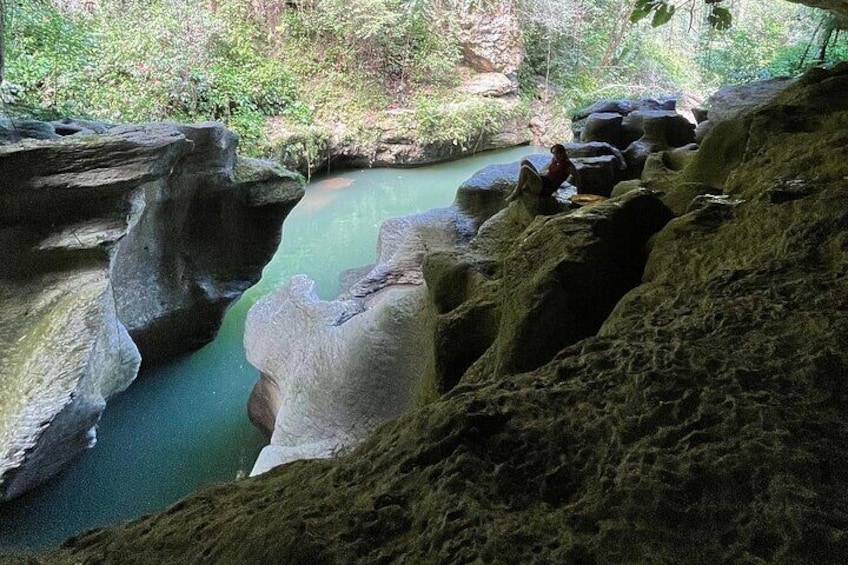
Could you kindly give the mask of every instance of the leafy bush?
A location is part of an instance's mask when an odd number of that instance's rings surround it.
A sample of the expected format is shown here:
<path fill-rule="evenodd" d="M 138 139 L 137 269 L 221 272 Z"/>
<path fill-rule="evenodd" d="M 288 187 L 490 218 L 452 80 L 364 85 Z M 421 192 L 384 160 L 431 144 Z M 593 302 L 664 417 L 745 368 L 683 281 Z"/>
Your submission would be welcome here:
<path fill-rule="evenodd" d="M 420 95 L 415 101 L 414 116 L 415 123 L 409 125 L 415 129 L 422 142 L 427 143 L 444 142 L 448 141 L 465 149 L 474 147 L 482 136 L 496 132 L 506 120 L 523 114 L 527 114 L 529 110 L 525 102 L 508 107 L 496 100 L 477 97 L 462 97 L 450 102 Z"/>
<path fill-rule="evenodd" d="M 298 39 L 305 39 L 320 49 L 315 58 L 317 64 L 329 64 L 333 70 L 361 71 L 372 76 L 379 76 L 399 95 L 415 85 L 451 83 L 455 79 L 454 70 L 459 58 L 456 24 L 451 14 L 438 9 L 435 3 L 421 0 L 363 0 L 356 2 L 345 0 L 315 0 L 296 10 L 290 10 L 283 15 L 280 33 Z"/>
<path fill-rule="evenodd" d="M 82 104 L 76 101 L 75 86 L 89 75 L 91 61 L 96 50 L 96 42 L 91 34 L 92 28 L 86 20 L 72 21 L 65 18 L 48 4 L 36 1 L 14 0 L 5 4 L 6 75 L 6 79 L 14 92 L 16 102 L 37 109 L 48 117 L 66 113 L 73 114 L 80 113 Z"/>
<path fill-rule="evenodd" d="M 121 5 L 104 4 L 93 16 L 82 13 L 63 14 L 45 3 L 13 2 L 9 24 L 8 80 L 19 86 L 21 101 L 27 105 L 51 108 L 58 115 L 87 117 L 122 122 L 162 120 L 194 121 L 221 120 L 241 134 L 248 153 L 256 153 L 263 139 L 265 118 L 269 116 L 285 116 L 297 122 L 308 122 L 311 116 L 308 107 L 299 100 L 294 76 L 278 61 L 264 54 L 255 33 L 240 22 L 229 24 L 189 0 L 170 2 L 159 1 Z"/>

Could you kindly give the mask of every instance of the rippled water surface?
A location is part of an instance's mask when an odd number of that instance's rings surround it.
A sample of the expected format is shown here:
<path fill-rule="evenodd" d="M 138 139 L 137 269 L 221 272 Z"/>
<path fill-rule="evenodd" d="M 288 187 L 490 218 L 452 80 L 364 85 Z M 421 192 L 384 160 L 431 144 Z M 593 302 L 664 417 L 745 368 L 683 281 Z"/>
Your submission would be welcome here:
<path fill-rule="evenodd" d="M 217 339 L 203 348 L 169 364 L 144 371 L 128 391 L 111 400 L 99 426 L 98 443 L 52 482 L 21 498 L 0 506 L 0 549 L 41 548 L 54 545 L 69 536 L 94 527 L 111 524 L 165 508 L 203 484 L 233 480 L 248 473 L 265 440 L 246 418 L 247 397 L 258 375 L 243 355 L 242 336 L 246 311 L 261 296 L 286 283 L 292 275 L 303 272 L 315 280 L 319 297 L 332 300 L 339 292 L 338 276 L 342 271 L 372 263 L 376 256 L 376 240 L 380 224 L 385 219 L 451 204 L 457 186 L 484 165 L 516 161 L 533 150 L 525 147 L 489 153 L 455 162 L 414 169 L 380 169 L 347 172 L 313 181 L 307 188 L 307 194 L 285 221 L 282 245 L 258 282 L 229 310 Z"/>

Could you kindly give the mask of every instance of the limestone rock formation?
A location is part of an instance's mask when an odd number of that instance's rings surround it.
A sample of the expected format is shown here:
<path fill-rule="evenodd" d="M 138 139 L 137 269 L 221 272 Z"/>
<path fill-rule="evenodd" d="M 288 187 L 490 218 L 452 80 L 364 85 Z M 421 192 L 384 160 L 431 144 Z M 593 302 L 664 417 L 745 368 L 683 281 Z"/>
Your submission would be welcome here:
<path fill-rule="evenodd" d="M 730 85 L 722 87 L 708 98 L 704 105 L 706 113 L 703 119 L 699 121 L 696 133 L 696 138 L 699 143 L 714 125 L 719 122 L 734 120 L 742 114 L 770 101 L 793 82 L 790 78 L 777 78 L 751 82 L 743 85 Z"/>
<path fill-rule="evenodd" d="M 74 270 L 47 272 L 23 279 L 4 279 L 0 284 L 0 303 L 3 309 L 3 321 L 0 325 L 0 452 L 0 501 L 14 498 L 53 476 L 82 451 L 96 443 L 96 425 L 109 397 L 125 389 L 135 378 L 140 362 L 139 353 L 116 314 L 112 287 L 103 269 L 81 265 Z"/>
<path fill-rule="evenodd" d="M 496 97 L 508 95 L 517 91 L 517 83 L 511 80 L 504 73 L 488 72 L 484 72 L 473 75 L 460 86 L 459 90 L 466 93 L 490 97 Z"/>
<path fill-rule="evenodd" d="M 644 99 L 640 100 L 601 100 L 575 113 L 573 117 L 574 130 L 583 142 L 567 144 L 567 148 L 578 173 L 576 182 L 581 192 L 606 196 L 610 196 L 618 182 L 641 178 L 646 184 L 650 180 L 643 177 L 646 164 L 653 155 L 683 147 L 693 148 L 695 139 L 694 124 L 690 119 L 676 111 L 675 99 L 662 100 Z"/>
<path fill-rule="evenodd" d="M 498 104 L 501 108 L 501 113 L 506 116 L 492 133 L 482 134 L 471 142 L 466 144 L 455 143 L 452 139 L 440 142 L 422 143 L 420 132 L 404 124 L 404 119 L 388 120 L 382 124 L 381 136 L 374 153 L 361 162 L 368 166 L 413 166 L 456 159 L 478 152 L 527 144 L 530 140 L 530 133 L 525 116 L 516 113 L 522 103 L 517 95 L 510 94 L 490 99 L 492 104 Z"/>
<path fill-rule="evenodd" d="M 463 31 L 462 46 L 464 59 L 478 72 L 495 72 L 513 75 L 518 71 L 524 56 L 523 43 L 520 24 L 513 4 L 506 2 L 499 2 L 476 9 L 468 10 L 462 17 L 460 24 Z"/>
<path fill-rule="evenodd" d="M 295 277 L 287 287 L 261 299 L 249 311 L 245 333 L 245 347 L 249 361 L 260 370 L 260 378 L 251 395 L 249 413 L 253 422 L 270 435 L 270 445 L 263 449 L 251 474 L 257 474 L 294 459 L 330 457 L 363 441 L 377 426 L 410 410 L 421 388 L 425 369 L 429 363 L 432 338 L 428 335 L 421 264 L 426 253 L 443 248 L 454 248 L 473 234 L 470 221 L 451 207 L 387 221 L 381 226 L 378 263 L 337 301 L 321 301 L 313 292 L 314 283 L 305 276 Z"/>
<path fill-rule="evenodd" d="M 362 441 L 378 425 L 410 409 L 426 356 L 427 337 L 420 322 L 424 306 L 420 288 L 389 288 L 368 309 L 357 300 L 325 302 L 315 297 L 312 280 L 299 275 L 285 288 L 261 300 L 250 312 L 246 328 L 245 343 L 249 361 L 261 370 L 261 378 L 252 395 L 249 409 L 254 422 L 271 430 L 271 444 L 262 450 L 251 474 L 257 474 L 294 459 L 329 457 Z"/>
<path fill-rule="evenodd" d="M 297 131 L 277 131 L 274 144 L 280 148 L 276 158 L 285 167 L 307 175 L 330 168 L 369 167 L 411 167 L 452 160 L 484 151 L 529 144 L 532 138 L 520 98 L 514 92 L 514 83 L 501 74 L 497 84 L 486 86 L 471 79 L 472 89 L 484 88 L 475 95 L 485 98 L 489 104 L 498 106 L 491 111 L 493 116 L 500 116 L 487 133 L 481 133 L 463 144 L 451 139 L 425 141 L 426 137 L 415 123 L 414 110 L 410 108 L 391 109 L 381 113 L 369 126 L 373 138 L 365 142 L 356 139 L 343 124 L 335 124 L 332 128 L 316 127 L 308 129 L 306 133 Z M 505 79 L 510 85 L 510 90 L 502 95 L 506 88 Z M 445 111 L 453 111 L 447 106 Z"/>
<path fill-rule="evenodd" d="M 213 337 L 225 306 L 257 279 L 277 245 L 282 219 L 303 194 L 299 181 L 266 163 L 235 158 L 236 137 L 219 124 L 110 126 L 102 123 L 68 122 L 28 122 L 25 128 L 10 123 L 8 142 L 0 146 L 0 257 L 5 268 L 0 272 L 0 375 L 0 498 L 13 498 L 50 477 L 95 440 L 96 424 L 109 396 L 124 389 L 135 378 L 141 357 L 152 362 L 198 346 Z"/>
<path fill-rule="evenodd" d="M 570 344 L 552 318 L 534 334 L 516 331 L 521 325 L 504 321 L 535 312 L 543 316 L 549 299 L 565 299 L 577 271 L 607 257 L 594 246 L 616 239 L 613 216 L 629 202 L 656 203 L 658 192 L 635 190 L 596 208 L 529 219 L 516 201 L 483 223 L 468 250 L 444 251 L 425 261 L 424 276 L 445 330 L 455 328 L 475 345 L 492 338 L 490 346 L 460 359 L 463 348 L 454 346 L 448 392 L 437 400 L 378 429 L 358 450 L 337 460 L 290 463 L 258 478 L 206 489 L 163 513 L 73 538 L 56 554 L 30 558 L 39 563 L 264 562 L 316 563 L 467 562 L 500 563 L 843 563 L 848 550 L 848 477 L 843 471 L 848 465 L 848 304 L 848 161 L 843 157 L 848 127 L 848 65 L 809 72 L 767 104 L 713 128 L 684 169 L 667 173 L 663 190 L 672 193 L 694 183 L 721 191 L 721 196 L 691 198 L 685 210 L 637 249 L 645 271 L 599 326 Z M 584 306 L 601 300 L 605 285 L 577 285 Z M 523 364 L 518 346 L 504 364 L 506 347 L 518 337 L 536 358 Z M 513 229 L 514 238 L 497 235 Z M 508 299 L 514 312 L 502 310 Z"/>

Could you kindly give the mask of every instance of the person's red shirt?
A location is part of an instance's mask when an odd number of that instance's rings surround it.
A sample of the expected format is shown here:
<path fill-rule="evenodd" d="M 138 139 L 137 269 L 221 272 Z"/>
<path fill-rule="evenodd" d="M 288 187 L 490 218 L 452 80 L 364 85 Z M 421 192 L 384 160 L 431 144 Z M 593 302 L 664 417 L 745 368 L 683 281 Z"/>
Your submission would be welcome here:
<path fill-rule="evenodd" d="M 558 188 L 568 177 L 570 173 L 570 168 L 567 163 L 564 164 L 552 159 L 545 175 L 549 180 L 553 187 Z"/>

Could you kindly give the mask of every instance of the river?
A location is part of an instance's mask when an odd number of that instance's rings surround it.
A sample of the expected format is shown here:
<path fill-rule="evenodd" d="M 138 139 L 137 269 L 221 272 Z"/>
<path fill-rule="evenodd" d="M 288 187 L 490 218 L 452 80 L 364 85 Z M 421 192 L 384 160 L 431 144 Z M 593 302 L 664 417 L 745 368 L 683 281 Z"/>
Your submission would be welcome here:
<path fill-rule="evenodd" d="M 198 351 L 162 366 L 146 369 L 126 392 L 111 400 L 98 427 L 98 443 L 54 480 L 17 500 L 0 505 L 0 550 L 47 548 L 79 532 L 164 509 L 203 484 L 234 480 L 247 475 L 266 439 L 248 422 L 245 403 L 259 373 L 245 359 L 242 340 L 246 312 L 258 298 L 285 284 L 294 274 L 303 273 L 314 279 L 319 297 L 332 300 L 340 291 L 338 279 L 341 271 L 374 263 L 379 226 L 385 219 L 449 205 L 459 184 L 485 165 L 516 161 L 534 150 L 524 147 L 487 153 L 453 162 L 412 169 L 378 169 L 351 171 L 319 178 L 308 185 L 306 195 L 285 221 L 282 245 L 264 271 L 261 281 L 249 290 L 229 309 L 217 338 Z"/>

